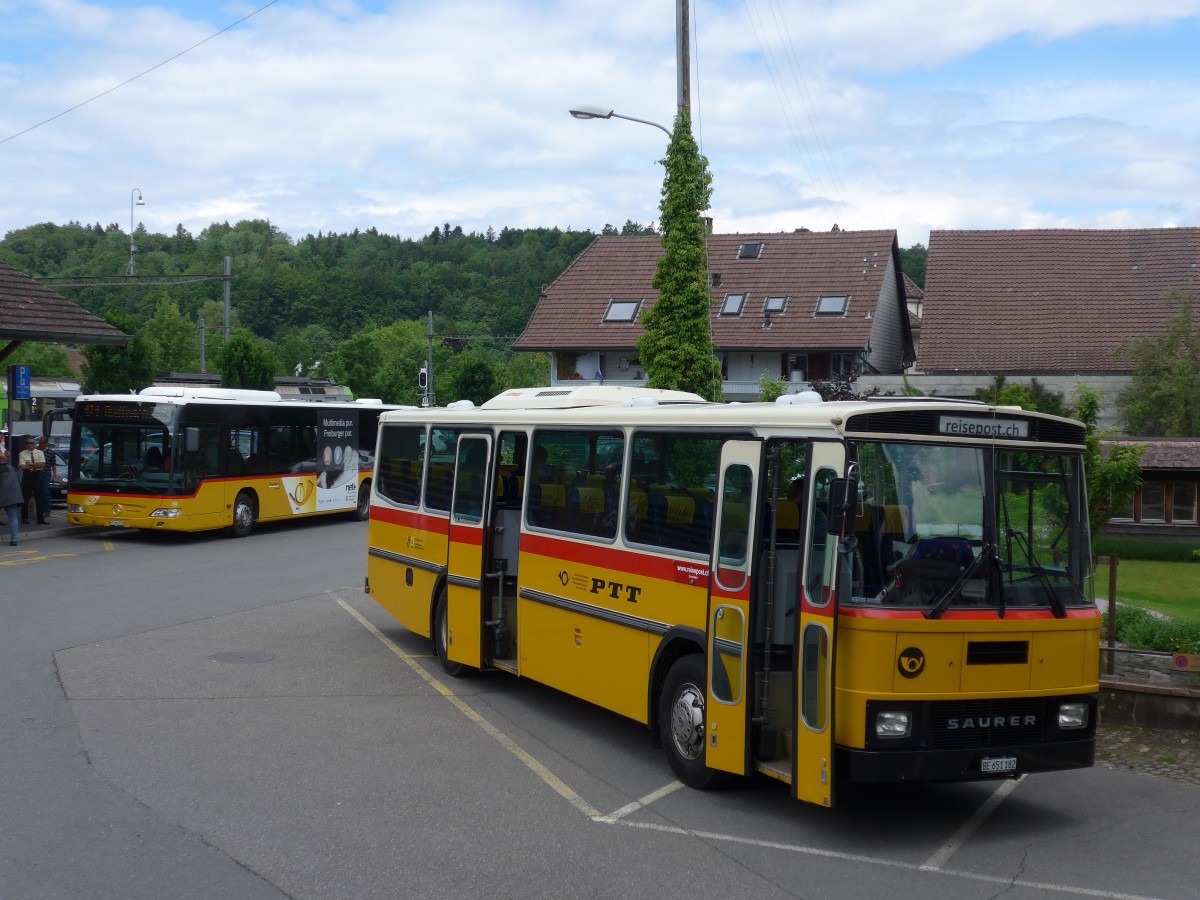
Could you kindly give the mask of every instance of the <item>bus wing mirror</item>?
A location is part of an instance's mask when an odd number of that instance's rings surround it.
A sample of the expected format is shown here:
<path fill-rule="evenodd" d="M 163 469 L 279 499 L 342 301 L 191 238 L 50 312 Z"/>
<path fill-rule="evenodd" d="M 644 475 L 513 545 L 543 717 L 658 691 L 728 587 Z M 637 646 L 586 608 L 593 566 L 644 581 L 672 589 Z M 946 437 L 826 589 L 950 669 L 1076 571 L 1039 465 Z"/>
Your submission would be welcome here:
<path fill-rule="evenodd" d="M 843 540 L 853 533 L 857 515 L 859 484 L 857 478 L 836 478 L 829 485 L 828 531 Z"/>
<path fill-rule="evenodd" d="M 185 452 L 192 453 L 198 452 L 200 448 L 200 429 L 195 427 L 187 427 L 184 433 Z"/>

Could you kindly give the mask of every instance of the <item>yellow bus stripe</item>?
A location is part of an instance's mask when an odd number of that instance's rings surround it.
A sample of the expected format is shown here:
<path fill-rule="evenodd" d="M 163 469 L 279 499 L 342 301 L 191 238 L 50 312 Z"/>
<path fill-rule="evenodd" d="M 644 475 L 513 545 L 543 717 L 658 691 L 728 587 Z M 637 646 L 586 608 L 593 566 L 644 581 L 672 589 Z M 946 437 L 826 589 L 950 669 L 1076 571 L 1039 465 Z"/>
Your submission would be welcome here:
<path fill-rule="evenodd" d="M 336 602 L 390 650 L 410 667 L 414 672 L 534 773 L 546 784 L 581 812 L 593 819 L 601 818 L 600 812 L 589 804 L 572 789 L 501 731 L 488 721 L 426 670 L 415 657 L 407 653 L 382 633 L 376 627 L 341 598 L 331 592 Z"/>

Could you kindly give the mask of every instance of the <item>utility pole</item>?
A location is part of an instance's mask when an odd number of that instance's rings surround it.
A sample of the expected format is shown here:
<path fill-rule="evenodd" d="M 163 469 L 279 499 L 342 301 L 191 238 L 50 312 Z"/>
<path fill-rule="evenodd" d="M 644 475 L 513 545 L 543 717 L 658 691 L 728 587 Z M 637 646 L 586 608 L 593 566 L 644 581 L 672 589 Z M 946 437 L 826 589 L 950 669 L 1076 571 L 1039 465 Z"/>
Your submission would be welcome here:
<path fill-rule="evenodd" d="M 224 325 L 223 336 L 226 346 L 229 342 L 230 336 L 231 300 L 231 257 L 227 255 L 224 259 L 224 274 L 223 291 L 224 313 Z"/>
<path fill-rule="evenodd" d="M 676 0 L 677 10 L 677 76 L 678 112 L 686 111 L 690 114 L 690 0 Z"/>

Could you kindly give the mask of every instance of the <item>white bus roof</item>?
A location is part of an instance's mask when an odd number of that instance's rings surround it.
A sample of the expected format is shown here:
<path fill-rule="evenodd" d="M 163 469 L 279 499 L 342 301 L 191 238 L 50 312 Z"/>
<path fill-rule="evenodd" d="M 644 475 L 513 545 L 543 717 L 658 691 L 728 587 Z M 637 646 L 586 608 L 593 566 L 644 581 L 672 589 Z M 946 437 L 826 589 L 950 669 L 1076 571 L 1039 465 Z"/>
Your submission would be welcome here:
<path fill-rule="evenodd" d="M 592 385 L 516 388 L 505 391 L 484 403 L 481 408 L 486 409 L 558 409 L 601 406 L 605 407 L 634 405 L 641 401 L 649 404 L 701 404 L 709 402 L 697 394 L 683 391 L 617 386 Z"/>

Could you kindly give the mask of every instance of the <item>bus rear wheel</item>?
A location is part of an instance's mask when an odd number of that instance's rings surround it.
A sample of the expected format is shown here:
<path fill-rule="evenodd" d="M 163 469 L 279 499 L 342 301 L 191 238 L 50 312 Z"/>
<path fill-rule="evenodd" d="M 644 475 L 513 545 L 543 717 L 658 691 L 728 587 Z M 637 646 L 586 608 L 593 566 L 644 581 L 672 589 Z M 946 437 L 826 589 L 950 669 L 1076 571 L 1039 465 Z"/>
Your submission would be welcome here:
<path fill-rule="evenodd" d="M 436 604 L 433 625 L 433 640 L 436 654 L 444 671 L 453 677 L 461 677 L 467 673 L 467 667 L 463 664 L 451 661 L 448 656 L 448 596 L 444 587 L 439 594 Z"/>
<path fill-rule="evenodd" d="M 231 535 L 239 538 L 248 536 L 252 532 L 257 515 L 257 505 L 255 499 L 249 492 L 243 491 L 237 495 L 233 509 L 233 520 L 230 530 Z"/>
<path fill-rule="evenodd" d="M 371 482 L 368 478 L 359 486 L 357 500 L 357 506 L 354 516 L 357 521 L 367 521 L 370 516 L 371 494 Z"/>
<path fill-rule="evenodd" d="M 661 739 L 669 765 L 679 780 L 689 787 L 702 789 L 715 785 L 719 774 L 707 767 L 705 749 L 707 727 L 704 658 L 699 654 L 691 654 L 678 659 L 669 669 L 659 700 L 658 720 Z"/>

